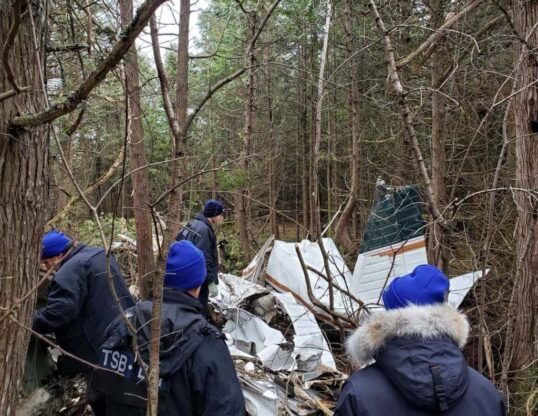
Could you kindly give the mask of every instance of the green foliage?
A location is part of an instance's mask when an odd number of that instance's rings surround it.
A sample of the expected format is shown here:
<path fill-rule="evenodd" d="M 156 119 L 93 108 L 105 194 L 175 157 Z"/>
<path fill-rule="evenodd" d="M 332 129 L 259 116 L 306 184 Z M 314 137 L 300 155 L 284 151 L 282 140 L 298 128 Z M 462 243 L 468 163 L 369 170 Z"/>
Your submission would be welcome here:
<path fill-rule="evenodd" d="M 232 191 L 243 188 L 246 184 L 248 179 L 248 173 L 244 169 L 239 166 L 235 166 L 232 170 L 225 170 L 219 171 L 217 176 L 220 186 L 223 191 Z"/>
<path fill-rule="evenodd" d="M 523 416 L 538 415 L 538 364 L 534 363 L 533 365 L 517 373 L 512 390 L 513 401 L 511 404 L 512 412 L 514 416 Z"/>
<path fill-rule="evenodd" d="M 230 227 L 226 227 L 226 229 L 216 235 L 220 241 L 225 238 L 226 242 L 221 263 L 222 269 L 227 273 L 241 275 L 242 271 L 249 263 L 250 259 L 246 259 L 244 254 L 242 251 L 241 246 L 236 234 Z"/>
<path fill-rule="evenodd" d="M 106 243 L 109 244 L 113 225 L 114 227 L 114 240 L 119 239 L 118 235 L 121 234 L 126 235 L 132 238 L 136 239 L 134 219 L 127 219 L 120 217 L 114 217 L 110 214 L 106 214 L 100 217 L 101 224 L 106 238 Z M 102 241 L 98 226 L 95 220 L 91 219 L 88 219 L 76 224 L 71 224 L 72 229 L 76 230 L 76 236 L 77 240 L 85 244 L 93 246 L 102 246 Z"/>

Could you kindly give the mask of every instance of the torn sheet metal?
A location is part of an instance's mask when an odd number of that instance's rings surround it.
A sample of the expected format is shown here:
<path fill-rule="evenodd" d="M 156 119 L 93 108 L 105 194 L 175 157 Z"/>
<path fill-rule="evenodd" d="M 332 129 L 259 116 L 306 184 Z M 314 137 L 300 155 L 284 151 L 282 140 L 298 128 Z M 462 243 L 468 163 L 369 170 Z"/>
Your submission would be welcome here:
<path fill-rule="evenodd" d="M 303 271 L 295 250 L 295 243 L 291 243 L 275 240 L 269 259 L 265 278 L 268 283 L 280 292 L 291 292 L 298 301 L 315 313 L 317 317 L 329 323 L 333 322 L 332 318 L 323 310 L 313 305 L 309 298 Z M 346 265 L 333 240 L 325 237 L 323 242 L 329 258 L 329 268 L 334 280 L 339 287 L 346 288 L 351 280 L 351 273 Z M 325 274 L 323 258 L 318 244 L 304 239 L 299 245 L 305 264 Z M 329 306 L 329 294 L 327 281 L 315 273 L 309 270 L 309 277 L 315 298 L 324 304 Z M 334 311 L 349 316 L 358 308 L 350 298 L 334 288 Z"/>
<path fill-rule="evenodd" d="M 246 268 L 243 270 L 242 275 L 243 278 L 248 280 L 251 282 L 257 282 L 262 272 L 265 261 L 265 256 L 271 249 L 274 239 L 274 235 L 271 235 L 264 244 Z"/>
<path fill-rule="evenodd" d="M 265 295 L 270 293 L 270 290 L 264 287 L 234 275 L 228 274 L 219 274 L 219 293 L 215 299 L 218 304 L 227 308 L 236 308 L 244 304 L 247 300 L 251 298 Z"/>
<path fill-rule="evenodd" d="M 300 372 L 294 372 L 288 375 L 281 374 L 273 375 L 257 367 L 254 372 L 246 370 L 251 363 L 244 364 L 236 360 L 237 373 L 242 387 L 248 413 L 253 416 L 298 415 L 298 416 L 319 415 L 321 409 L 325 415 L 333 414 L 330 408 L 335 407 L 337 395 L 348 376 L 341 373 L 335 375 L 325 372 L 321 374 L 318 385 L 312 388 L 306 387 Z"/>
<path fill-rule="evenodd" d="M 302 367 L 306 371 L 312 371 L 319 368 L 319 362 L 328 367 L 336 370 L 336 365 L 334 359 L 327 342 L 313 314 L 301 304 L 289 293 L 274 293 L 276 297 L 284 310 L 290 318 L 294 328 L 295 333 L 294 340 L 296 359 L 298 363 L 298 367 Z M 314 366 L 306 364 L 314 360 Z"/>
<path fill-rule="evenodd" d="M 239 378 L 245 399 L 246 409 L 249 415 L 254 416 L 272 416 L 285 414 L 290 415 L 306 416 L 310 415 L 319 414 L 319 409 L 315 408 L 301 398 L 295 398 L 293 394 L 289 392 L 293 390 L 293 384 L 289 385 L 288 391 L 282 386 L 271 380 L 267 374 L 263 374 L 256 378 L 248 374 L 238 372 Z"/>
<path fill-rule="evenodd" d="M 266 367 L 274 371 L 286 370 L 313 371 L 319 370 L 322 364 L 331 369 L 336 369 L 336 365 L 326 340 L 321 331 L 313 314 L 301 304 L 289 293 L 282 294 L 275 292 L 269 293 L 268 289 L 233 275 L 221 275 L 220 294 L 222 298 L 219 302 L 226 307 L 225 315 L 228 321 L 223 329 L 233 341 L 235 348 L 245 353 L 256 355 Z M 292 323 L 294 332 L 293 345 L 287 343 L 282 334 L 266 324 L 278 313 L 286 313 Z M 263 295 L 250 305 L 263 319 L 239 308 L 249 297 Z"/>
<path fill-rule="evenodd" d="M 450 281 L 450 288 L 449 293 L 448 300 L 454 307 L 458 307 L 462 303 L 464 299 L 467 294 L 478 280 L 482 277 L 482 271 L 474 271 L 466 274 L 451 278 Z M 484 276 L 489 273 L 489 269 L 485 269 Z"/>
<path fill-rule="evenodd" d="M 265 367 L 274 371 L 291 371 L 297 369 L 296 358 L 296 354 L 292 344 L 287 342 L 281 332 L 268 326 L 263 320 L 242 309 L 233 308 L 228 310 L 225 314 L 229 319 L 223 329 L 223 330 L 231 339 L 234 349 L 257 357 L 263 365 Z M 319 368 L 319 356 L 316 363 Z"/>
<path fill-rule="evenodd" d="M 351 283 L 351 292 L 368 305 L 382 305 L 381 295 L 383 290 L 394 278 L 411 272 L 419 265 L 428 263 L 424 237 L 422 236 L 407 241 L 376 249 L 366 253 L 359 254 Z M 450 279 L 450 288 L 448 300 L 453 306 L 458 307 L 472 287 L 482 275 L 482 271 L 476 271 L 459 276 Z"/>
<path fill-rule="evenodd" d="M 276 386 L 268 382 L 255 380 L 245 375 L 238 374 L 242 388 L 247 412 L 251 415 L 256 416 L 273 416 L 278 414 L 279 403 L 278 396 L 276 392 Z"/>

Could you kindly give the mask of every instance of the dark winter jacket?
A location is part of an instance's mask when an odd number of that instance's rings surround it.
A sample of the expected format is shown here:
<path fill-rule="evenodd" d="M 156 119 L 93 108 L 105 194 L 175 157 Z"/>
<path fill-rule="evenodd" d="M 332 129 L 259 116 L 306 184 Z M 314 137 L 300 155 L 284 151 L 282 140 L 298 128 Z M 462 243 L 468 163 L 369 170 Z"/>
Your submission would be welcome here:
<path fill-rule="evenodd" d="M 91 363 L 97 363 L 99 348 L 103 341 L 106 328 L 120 313 L 110 291 L 106 262 L 106 255 L 104 249 L 81 245 L 74 248 L 73 252 L 64 259 L 52 280 L 49 287 L 47 306 L 36 311 L 34 315 L 33 328 L 36 332 L 44 334 L 54 333 L 59 346 L 65 350 Z M 134 302 L 114 258 L 110 256 L 110 269 L 117 294 L 123 308 L 133 307 Z M 67 375 L 89 370 L 84 364 L 67 357 L 63 357 L 60 371 Z"/>
<path fill-rule="evenodd" d="M 197 214 L 195 218 L 188 223 L 180 232 L 176 237 L 176 241 L 185 240 L 189 240 L 204 253 L 206 264 L 207 273 L 206 284 L 213 283 L 218 283 L 218 253 L 216 236 L 211 225 L 205 216 L 201 214 Z"/>
<path fill-rule="evenodd" d="M 164 288 L 161 326 L 159 415 L 192 416 L 196 415 L 237 416 L 245 414 L 244 398 L 224 336 L 202 316 L 200 303 L 190 295 L 177 289 Z M 106 416 L 145 415 L 146 401 L 146 385 L 144 375 L 132 357 L 131 338 L 124 322 L 118 319 L 109 327 L 108 336 L 102 348 L 101 366 L 125 374 L 124 378 L 97 370 L 91 387 L 106 393 Z M 142 359 L 147 363 L 149 359 L 150 324 L 152 305 L 150 300 L 139 303 L 126 314 L 138 331 L 137 342 Z"/>
<path fill-rule="evenodd" d="M 348 352 L 360 364 L 365 364 L 375 359 L 375 363 L 353 374 L 343 387 L 334 416 L 415 416 L 434 415 L 457 416 L 499 416 L 505 414 L 503 399 L 500 394 L 488 380 L 467 365 L 460 350 L 465 344 L 468 336 L 469 326 L 465 317 L 448 304 L 428 306 L 413 306 L 376 313 L 360 326 L 348 341 Z"/>

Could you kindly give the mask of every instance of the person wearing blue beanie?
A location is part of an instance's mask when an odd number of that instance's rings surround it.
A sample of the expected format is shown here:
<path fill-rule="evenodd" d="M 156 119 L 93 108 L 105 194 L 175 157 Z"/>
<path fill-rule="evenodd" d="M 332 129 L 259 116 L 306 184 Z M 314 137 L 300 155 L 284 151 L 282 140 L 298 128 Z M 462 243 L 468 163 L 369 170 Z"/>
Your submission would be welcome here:
<path fill-rule="evenodd" d="M 210 199 L 206 201 L 206 202 L 203 209 L 203 215 L 207 218 L 211 218 L 223 215 L 224 211 L 224 205 L 219 201 L 214 199 Z"/>
<path fill-rule="evenodd" d="M 96 364 L 98 361 L 98 352 L 105 335 L 105 330 L 112 321 L 120 315 L 120 308 L 127 308 L 134 305 L 134 301 L 128 289 L 119 267 L 114 258 L 102 248 L 92 247 L 77 243 L 60 231 L 53 230 L 46 233 L 42 238 L 41 257 L 46 270 L 55 272 L 49 284 L 47 302 L 46 306 L 35 311 L 33 319 L 32 329 L 39 334 L 54 334 L 58 345 L 72 356 L 62 354 L 57 361 L 58 371 L 62 376 L 72 377 L 80 373 L 89 377 L 93 368 L 85 363 Z M 102 406 L 102 397 L 89 388 L 87 394 L 87 400 L 95 414 L 101 414 L 98 409 Z M 120 304 L 116 303 L 110 291 L 109 278 L 111 278 Z M 71 357 L 78 357 L 80 361 Z"/>
<path fill-rule="evenodd" d="M 449 287 L 449 281 L 447 277 L 444 273 L 434 266 L 425 264 L 417 266 L 411 273 L 395 278 L 384 291 L 382 296 L 385 309 L 387 310 L 406 307 L 410 304 L 421 305 L 427 305 L 445 302 Z"/>
<path fill-rule="evenodd" d="M 443 272 L 434 266 L 425 264 L 417 267 L 411 273 L 395 278 L 383 293 L 384 310 L 372 311 L 348 339 L 346 344 L 349 356 L 362 368 L 350 376 L 344 385 L 334 412 L 334 416 L 375 416 L 379 415 L 426 416 L 437 414 L 448 416 L 475 415 L 488 416 L 505 416 L 504 399 L 490 381 L 468 366 L 461 351 L 467 341 L 469 333 L 469 324 L 466 317 L 446 301 L 450 281 Z"/>
<path fill-rule="evenodd" d="M 55 230 L 51 230 L 45 234 L 42 240 L 42 254 L 41 258 L 44 261 L 62 254 L 66 252 L 70 248 L 72 244 L 72 240 L 67 236 L 63 232 Z"/>
<path fill-rule="evenodd" d="M 174 243 L 170 246 L 167 259 L 164 281 L 164 285 L 186 291 L 200 288 L 206 278 L 206 267 L 204 255 L 201 250 L 196 247 L 193 243 L 187 240 L 184 240 Z"/>
<path fill-rule="evenodd" d="M 202 212 L 198 214 L 182 228 L 176 237 L 176 241 L 189 241 L 202 251 L 205 258 L 207 275 L 205 280 L 200 289 L 199 299 L 203 306 L 204 313 L 206 315 L 210 291 L 213 295 L 217 292 L 219 265 L 218 247 L 217 240 L 214 228 L 220 225 L 224 219 L 224 205 L 219 201 L 214 199 L 210 199 L 205 202 L 204 207 Z"/>
<path fill-rule="evenodd" d="M 160 328 L 159 375 L 164 387 L 159 391 L 158 416 L 177 415 L 189 416 L 200 415 L 245 416 L 245 401 L 232 359 L 225 341 L 225 335 L 209 322 L 203 314 L 203 307 L 198 298 L 202 286 L 206 278 L 206 263 L 203 252 L 190 241 L 183 240 L 173 243 L 169 248 L 163 284 Z M 147 386 L 141 369 L 133 357 L 137 354 L 146 365 L 150 360 L 153 318 L 153 298 L 139 302 L 124 313 L 136 330 L 137 352 L 133 352 L 132 333 L 122 317 L 116 319 L 107 330 L 107 337 L 102 345 L 100 366 L 112 371 L 96 371 L 91 385 L 106 396 L 104 414 L 118 416 L 146 416 Z"/>

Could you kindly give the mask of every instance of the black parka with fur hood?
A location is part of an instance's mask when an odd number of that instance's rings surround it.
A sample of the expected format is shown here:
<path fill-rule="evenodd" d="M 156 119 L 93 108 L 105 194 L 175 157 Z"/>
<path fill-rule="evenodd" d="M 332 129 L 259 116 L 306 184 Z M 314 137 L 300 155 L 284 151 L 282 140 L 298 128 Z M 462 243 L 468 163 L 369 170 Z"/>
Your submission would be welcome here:
<path fill-rule="evenodd" d="M 417 416 L 434 415 L 455 416 L 504 416 L 505 412 L 502 396 L 487 379 L 468 366 L 460 350 L 466 343 L 469 331 L 469 326 L 465 316 L 448 304 L 424 306 L 414 306 L 375 313 L 349 338 L 347 347 L 351 356 L 361 365 L 375 362 L 352 375 L 343 387 L 334 416 Z"/>

